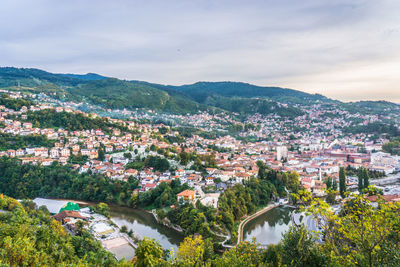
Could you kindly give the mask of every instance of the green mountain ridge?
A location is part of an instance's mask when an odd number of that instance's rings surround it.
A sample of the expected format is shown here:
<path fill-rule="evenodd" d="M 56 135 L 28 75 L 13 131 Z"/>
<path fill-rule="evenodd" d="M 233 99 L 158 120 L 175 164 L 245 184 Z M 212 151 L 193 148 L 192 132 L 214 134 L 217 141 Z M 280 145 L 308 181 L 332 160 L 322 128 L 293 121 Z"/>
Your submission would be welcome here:
<path fill-rule="evenodd" d="M 383 113 L 390 109 L 398 109 L 400 105 L 384 101 L 363 101 L 352 103 L 343 103 L 337 100 L 333 100 L 319 94 L 311 94 L 292 89 L 277 87 L 265 87 L 239 82 L 199 82 L 192 84 L 178 86 L 158 84 L 135 80 L 129 81 L 106 77 L 95 73 L 79 74 L 56 74 L 37 69 L 28 68 L 0 67 L 0 88 L 50 93 L 62 99 L 82 101 L 83 100 L 106 108 L 119 109 L 125 108 L 130 109 L 140 108 L 178 114 L 193 113 L 204 110 L 233 112 L 243 115 L 258 113 L 265 115 L 274 113 L 284 117 L 294 117 L 304 114 L 296 105 L 309 105 L 315 103 L 333 103 L 340 104 L 350 111 L 362 110 L 366 112 L 374 112 Z"/>

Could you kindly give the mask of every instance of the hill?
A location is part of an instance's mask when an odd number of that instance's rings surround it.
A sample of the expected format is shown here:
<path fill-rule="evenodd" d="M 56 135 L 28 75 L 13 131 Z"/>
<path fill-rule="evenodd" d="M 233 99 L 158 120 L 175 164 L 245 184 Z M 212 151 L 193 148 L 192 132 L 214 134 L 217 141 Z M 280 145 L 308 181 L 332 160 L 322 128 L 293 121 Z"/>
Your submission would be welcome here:
<path fill-rule="evenodd" d="M 133 109 L 140 108 L 144 108 L 169 112 L 174 113 L 192 113 L 204 108 L 199 104 L 178 93 L 172 94 L 143 83 L 137 82 L 131 82 L 119 80 L 115 78 L 108 78 L 106 79 L 91 81 L 87 83 L 83 83 L 77 86 L 70 88 L 69 92 L 74 95 L 82 96 L 87 100 L 102 107 L 115 109 L 122 108 Z"/>
<path fill-rule="evenodd" d="M 316 95 L 310 94 L 296 90 L 278 87 L 263 87 L 241 82 L 198 82 L 190 85 L 176 86 L 167 86 L 167 87 L 186 94 L 190 96 L 199 102 L 205 102 L 211 96 L 217 95 L 227 97 L 256 98 L 268 98 L 272 100 L 287 100 L 296 98 L 298 102 L 300 99 L 301 102 L 308 101 L 317 101 L 315 100 L 327 101 L 328 99 L 321 95 Z M 285 103 L 287 101 L 280 101 Z"/>
<path fill-rule="evenodd" d="M 99 80 L 106 79 L 107 77 L 94 73 L 89 73 L 85 74 L 60 74 L 60 75 L 73 78 L 78 78 L 78 79 L 90 81 L 95 80 Z"/>
<path fill-rule="evenodd" d="M 395 112 L 399 113 L 400 111 L 400 105 L 398 104 L 386 101 L 359 101 L 357 102 L 343 103 L 343 107 L 347 110 L 352 113 L 356 113 L 362 111 L 362 113 L 367 114 L 372 114 L 385 115 L 389 113 L 390 112 Z"/>
<path fill-rule="evenodd" d="M 63 74 L 55 74 L 47 72 L 42 70 L 31 68 L 24 68 L 4 67 L 0 67 L 0 87 L 15 86 L 19 85 L 25 87 L 33 87 L 40 86 L 46 84 L 51 84 L 59 86 L 74 86 L 80 84 L 86 80 L 72 76 L 70 76 Z"/>
<path fill-rule="evenodd" d="M 399 105 L 384 101 L 363 101 L 352 103 L 343 103 L 318 94 L 310 94 L 292 89 L 277 87 L 265 87 L 239 82 L 199 82 L 192 84 L 179 86 L 155 84 L 142 81 L 127 81 L 107 77 L 93 73 L 83 74 L 56 74 L 33 68 L 24 68 L 2 67 L 0 71 L 0 88 L 4 88 L 23 91 L 44 92 L 60 99 L 79 101 L 87 101 L 105 108 L 120 109 L 133 109 L 140 108 L 179 114 L 192 113 L 204 110 L 233 112 L 243 115 L 258 113 L 265 115 L 273 113 L 285 117 L 294 117 L 304 114 L 297 106 L 306 106 L 316 103 L 334 103 L 353 113 L 357 112 L 383 114 L 394 110 L 399 111 Z"/>

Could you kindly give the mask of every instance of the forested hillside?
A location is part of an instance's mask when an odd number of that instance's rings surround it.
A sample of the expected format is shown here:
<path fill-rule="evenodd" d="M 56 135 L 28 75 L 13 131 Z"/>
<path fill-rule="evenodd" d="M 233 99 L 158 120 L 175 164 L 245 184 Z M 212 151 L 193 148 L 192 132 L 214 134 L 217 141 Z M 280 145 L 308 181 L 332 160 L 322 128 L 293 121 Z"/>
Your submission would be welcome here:
<path fill-rule="evenodd" d="M 307 101 L 318 100 L 327 101 L 328 99 L 321 95 L 314 95 L 296 90 L 278 87 L 266 87 L 258 86 L 246 83 L 236 82 L 198 82 L 194 84 L 179 86 L 168 86 L 168 87 L 184 93 L 192 97 L 199 102 L 205 102 L 207 98 L 214 95 L 218 95 L 228 97 L 257 98 L 282 99 L 286 97 L 301 99 L 302 102 Z"/>
<path fill-rule="evenodd" d="M 71 88 L 70 91 L 72 94 L 81 96 L 93 103 L 108 108 L 125 108 L 129 109 L 144 108 L 159 110 L 175 113 L 195 112 L 200 108 L 199 104 L 177 94 L 176 95 L 172 95 L 164 91 L 142 83 L 124 81 L 113 78 L 94 81 Z"/>
<path fill-rule="evenodd" d="M 218 111 L 234 112 L 243 115 L 258 113 L 265 115 L 276 114 L 285 117 L 294 117 L 303 115 L 303 113 L 296 105 L 305 105 L 327 103 L 334 103 L 353 113 L 384 114 L 388 112 L 399 111 L 400 105 L 383 101 L 362 101 L 348 104 L 333 100 L 318 94 L 310 94 L 296 90 L 278 87 L 269 87 L 257 86 L 246 83 L 236 82 L 198 82 L 193 84 L 178 86 L 157 84 L 140 81 L 128 81 L 111 78 L 92 73 L 84 74 L 55 74 L 37 69 L 15 68 L 0 68 L 0 88 L 25 91 L 44 92 L 60 99 L 89 102 L 104 108 L 119 109 L 132 109 L 141 108 L 177 114 L 193 113 L 206 110 L 213 112 Z"/>
<path fill-rule="evenodd" d="M 44 208 L 35 207 L 34 203 L 30 201 L 23 201 L 22 204 L 15 200 L 0 193 L 0 228 L 0 266 L 116 266 L 119 264 L 112 254 L 104 249 L 99 242 L 94 240 L 92 235 L 86 230 L 82 228 L 78 231 L 76 235 L 71 235 L 62 227 L 60 223 L 50 217 L 50 213 Z"/>

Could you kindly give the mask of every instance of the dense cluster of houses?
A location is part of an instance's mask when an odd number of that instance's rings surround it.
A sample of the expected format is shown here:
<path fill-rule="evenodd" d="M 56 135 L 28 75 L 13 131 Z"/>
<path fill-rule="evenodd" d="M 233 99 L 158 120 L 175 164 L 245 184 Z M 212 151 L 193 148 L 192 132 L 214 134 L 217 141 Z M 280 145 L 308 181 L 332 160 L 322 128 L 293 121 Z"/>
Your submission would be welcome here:
<path fill-rule="evenodd" d="M 295 171 L 299 173 L 303 187 L 317 194 L 323 194 L 325 177 L 338 177 L 339 166 L 358 168 L 362 167 L 383 172 L 387 175 L 400 170 L 400 157 L 381 152 L 382 146 L 387 140 L 381 138 L 372 142 L 367 134 L 344 135 L 340 128 L 349 125 L 352 118 L 361 119 L 363 124 L 378 120 L 378 116 L 354 114 L 340 110 L 326 110 L 320 105 L 313 105 L 305 111 L 305 115 L 289 120 L 285 120 L 276 115 L 263 116 L 256 114 L 248 118 L 247 122 L 256 126 L 241 134 L 243 136 L 256 136 L 266 140 L 255 142 L 244 142 L 227 135 L 214 139 L 208 139 L 195 135 L 185 139 L 185 152 L 195 152 L 199 155 L 215 154 L 216 168 L 207 168 L 205 174 L 190 170 L 191 162 L 186 166 L 180 166 L 176 161 L 172 165 L 180 167 L 173 172 L 168 171 L 161 173 L 147 167 L 141 171 L 125 167 L 137 155 L 146 155 L 146 150 L 153 145 L 162 149 L 172 148 L 179 153 L 181 148 L 179 144 L 174 143 L 170 144 L 153 136 L 162 125 L 139 123 L 108 118 L 111 122 L 117 122 L 141 133 L 137 140 L 129 133 L 125 133 L 116 128 L 109 135 L 98 129 L 88 129 L 81 131 L 67 131 L 63 129 L 43 129 L 30 123 L 10 119 L 8 115 L 17 115 L 24 120 L 26 111 L 36 111 L 55 107 L 45 104 L 39 104 L 16 111 L 0 106 L 0 122 L 4 125 L 0 132 L 16 135 L 40 134 L 55 142 L 53 147 L 22 148 L 15 150 L 0 151 L 0 156 L 19 157 L 23 163 L 50 165 L 55 161 L 66 165 L 71 155 L 86 156 L 88 160 L 83 164 L 71 166 L 81 172 L 101 173 L 112 179 L 126 180 L 130 177 L 140 180 L 140 191 L 146 191 L 156 187 L 163 182 L 170 182 L 177 178 L 182 184 L 187 183 L 190 187 L 195 188 L 202 197 L 208 197 L 201 191 L 212 188 L 216 192 L 222 191 L 231 185 L 242 182 L 258 174 L 257 161 L 264 161 L 269 168 L 284 171 Z M 216 129 L 223 126 L 219 123 L 222 118 L 204 113 L 192 115 L 171 115 L 199 128 Z M 70 104 L 54 108 L 57 112 L 76 112 L 96 118 L 96 114 L 87 114 L 73 109 Z M 98 160 L 100 146 L 106 153 L 104 160 Z M 228 117 L 224 117 L 224 122 L 239 123 Z M 132 157 L 126 158 L 123 152 L 130 153 Z M 177 135 L 177 132 L 169 131 L 167 135 Z M 330 112 L 336 116 L 322 117 Z M 299 132 L 292 129 L 294 125 L 299 128 Z M 157 152 L 151 151 L 147 155 L 151 153 L 158 156 Z M 175 160 L 168 159 L 171 163 Z"/>

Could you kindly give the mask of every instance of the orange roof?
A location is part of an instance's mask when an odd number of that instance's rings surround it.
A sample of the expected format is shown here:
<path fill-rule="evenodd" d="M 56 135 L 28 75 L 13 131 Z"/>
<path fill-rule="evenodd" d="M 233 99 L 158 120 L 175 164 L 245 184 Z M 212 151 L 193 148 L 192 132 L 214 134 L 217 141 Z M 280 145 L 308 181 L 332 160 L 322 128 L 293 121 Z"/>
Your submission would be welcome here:
<path fill-rule="evenodd" d="M 179 196 L 191 196 L 196 194 L 196 191 L 190 190 L 186 190 L 182 191 L 182 192 L 177 195 Z"/>
<path fill-rule="evenodd" d="M 381 196 L 374 195 L 372 196 L 368 196 L 367 199 L 372 202 L 376 202 L 377 201 L 379 197 L 382 197 L 384 201 L 388 202 L 392 202 L 400 200 L 400 195 L 381 195 Z"/>

